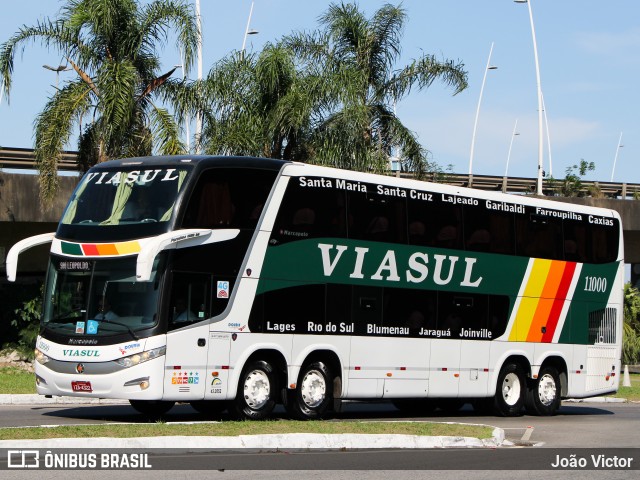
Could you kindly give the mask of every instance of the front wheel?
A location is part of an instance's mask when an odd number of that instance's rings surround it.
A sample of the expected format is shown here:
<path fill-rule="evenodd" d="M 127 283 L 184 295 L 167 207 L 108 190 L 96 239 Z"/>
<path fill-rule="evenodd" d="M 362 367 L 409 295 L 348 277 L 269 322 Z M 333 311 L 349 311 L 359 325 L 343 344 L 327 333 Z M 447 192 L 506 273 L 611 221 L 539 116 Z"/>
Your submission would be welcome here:
<path fill-rule="evenodd" d="M 323 417 L 333 399 L 333 383 L 331 373 L 329 367 L 322 362 L 314 362 L 305 366 L 300 373 L 295 390 L 289 392 L 287 404 L 287 409 L 290 414 L 296 418 L 303 420 L 318 419 Z"/>
<path fill-rule="evenodd" d="M 557 370 L 553 367 L 543 367 L 540 371 L 537 379 L 532 382 L 531 388 L 527 390 L 525 402 L 527 412 L 533 415 L 544 416 L 551 416 L 555 414 L 560 406 L 561 400 L 561 389 L 560 378 Z"/>
<path fill-rule="evenodd" d="M 172 401 L 138 400 L 130 400 L 130 404 L 135 410 L 144 415 L 153 419 L 160 417 L 169 411 L 176 403 Z"/>
<path fill-rule="evenodd" d="M 503 366 L 498 377 L 494 402 L 494 408 L 497 415 L 508 417 L 518 416 L 522 414 L 526 389 L 526 381 L 524 372 L 521 366 L 516 363 L 508 363 Z"/>
<path fill-rule="evenodd" d="M 251 363 L 244 369 L 239 381 L 237 394 L 229 408 L 229 412 L 234 418 L 243 419 L 260 420 L 268 417 L 275 407 L 278 388 L 277 376 L 272 365 L 265 361 L 257 361 Z"/>

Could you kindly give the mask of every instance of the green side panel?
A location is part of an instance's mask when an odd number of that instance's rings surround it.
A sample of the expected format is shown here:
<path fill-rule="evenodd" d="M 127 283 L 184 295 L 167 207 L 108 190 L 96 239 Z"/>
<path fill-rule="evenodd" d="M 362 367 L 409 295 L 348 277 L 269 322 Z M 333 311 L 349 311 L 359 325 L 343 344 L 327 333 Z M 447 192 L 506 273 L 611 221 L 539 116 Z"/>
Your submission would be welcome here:
<path fill-rule="evenodd" d="M 70 255 L 74 255 L 79 256 L 83 255 L 83 253 L 80 245 L 78 244 L 70 243 L 62 241 L 61 243 L 61 247 L 62 253 Z"/>
<path fill-rule="evenodd" d="M 516 297 L 528 264 L 529 258 L 473 252 L 466 252 L 384 243 L 325 238 L 296 241 L 277 246 L 268 246 L 257 293 L 262 293 L 281 288 L 279 280 L 301 284 L 318 284 L 331 283 L 388 287 L 493 294 Z"/>
<path fill-rule="evenodd" d="M 578 280 L 570 308 L 558 343 L 589 344 L 589 318 L 605 309 L 611 295 L 613 286 L 615 282 L 618 269 L 618 263 L 610 263 L 608 264 L 596 265 L 584 264 Z"/>

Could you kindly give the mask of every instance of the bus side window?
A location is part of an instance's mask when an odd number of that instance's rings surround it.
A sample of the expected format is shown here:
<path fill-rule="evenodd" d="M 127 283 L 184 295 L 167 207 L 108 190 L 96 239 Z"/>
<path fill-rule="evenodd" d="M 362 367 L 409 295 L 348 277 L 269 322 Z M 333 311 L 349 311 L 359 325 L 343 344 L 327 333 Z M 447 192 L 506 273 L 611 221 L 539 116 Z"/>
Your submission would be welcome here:
<path fill-rule="evenodd" d="M 235 208 L 232 202 L 229 186 L 227 182 L 215 182 L 203 185 L 198 204 L 198 208 L 196 220 L 198 226 L 205 228 L 217 228 L 229 226 L 231 224 Z"/>
<path fill-rule="evenodd" d="M 353 219 L 348 232 L 349 238 L 363 240 L 406 244 L 407 236 L 406 203 L 404 199 L 377 195 L 366 194 L 362 192 L 348 192 L 347 197 L 349 218 Z"/>
<path fill-rule="evenodd" d="M 564 255 L 562 245 L 562 220 L 559 218 L 534 214 L 519 216 L 517 223 L 518 255 L 536 258 L 542 258 L 554 260 L 563 260 Z"/>
<path fill-rule="evenodd" d="M 409 245 L 426 246 L 431 246 L 439 248 L 451 248 L 458 249 L 463 248 L 462 237 L 462 210 L 460 205 L 453 205 L 447 202 L 416 200 L 409 199 L 407 203 L 408 233 L 408 241 Z"/>
<path fill-rule="evenodd" d="M 331 237 L 345 238 L 346 234 L 347 223 L 346 218 L 346 211 L 344 207 L 344 193 L 328 187 L 301 187 L 296 180 L 292 179 L 285 194 L 277 217 L 275 222 L 271 239 L 271 244 L 273 245 L 312 238 Z"/>
<path fill-rule="evenodd" d="M 204 320 L 210 317 L 210 303 L 211 281 L 209 275 L 195 273 L 175 272 L 173 274 L 168 316 L 169 328 L 171 330 Z"/>
<path fill-rule="evenodd" d="M 383 312 L 383 287 L 354 286 L 352 298 L 352 318 L 355 323 L 361 326 L 369 324 L 381 325 Z"/>

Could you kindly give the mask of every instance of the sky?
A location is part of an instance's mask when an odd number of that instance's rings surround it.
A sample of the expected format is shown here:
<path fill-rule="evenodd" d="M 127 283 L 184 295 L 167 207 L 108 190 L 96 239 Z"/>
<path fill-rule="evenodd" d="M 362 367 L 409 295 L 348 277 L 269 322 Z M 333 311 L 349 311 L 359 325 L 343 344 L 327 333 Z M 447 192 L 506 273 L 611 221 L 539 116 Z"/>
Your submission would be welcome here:
<path fill-rule="evenodd" d="M 415 89 L 396 106 L 397 115 L 418 137 L 435 162 L 455 173 L 469 173 L 471 146 L 476 115 L 480 103 L 472 165 L 473 175 L 502 175 L 536 177 L 538 161 L 538 102 L 533 42 L 528 6 L 508 0 L 405 0 L 401 3 L 407 14 L 398 69 L 424 54 L 435 55 L 438 59 L 461 61 L 468 74 L 469 88 L 457 95 L 437 82 L 424 91 Z M 544 171 L 563 179 L 567 168 L 584 160 L 597 166 L 583 178 L 591 180 L 640 183 L 640 168 L 636 165 L 640 155 L 640 3 L 636 0 L 531 0 L 546 118 L 544 137 Z M 324 0 L 200 0 L 203 35 L 203 64 L 205 73 L 226 54 L 241 49 L 252 3 L 251 29 L 260 32 L 247 38 L 247 51 L 259 51 L 266 42 L 273 42 L 294 31 L 312 31 L 319 28 L 318 18 L 331 2 Z M 56 88 L 56 74 L 41 67 L 45 64 L 56 66 L 66 63 L 59 53 L 30 41 L 16 58 L 11 95 L 0 100 L 0 147 L 33 148 L 33 121 Z M 0 24 L 0 44 L 23 25 L 31 26 L 46 17 L 55 18 L 64 2 L 53 0 L 4 1 Z M 181 62 L 175 42 L 170 41 L 160 50 L 164 72 Z M 400 5 L 400 1 L 360 0 L 359 7 L 369 16 L 386 3 Z M 72 77 L 73 72 L 60 72 L 59 85 Z M 490 50 L 493 69 L 486 71 Z M 77 144 L 75 137 L 67 149 L 74 150 Z M 189 76 L 195 78 L 195 67 Z"/>

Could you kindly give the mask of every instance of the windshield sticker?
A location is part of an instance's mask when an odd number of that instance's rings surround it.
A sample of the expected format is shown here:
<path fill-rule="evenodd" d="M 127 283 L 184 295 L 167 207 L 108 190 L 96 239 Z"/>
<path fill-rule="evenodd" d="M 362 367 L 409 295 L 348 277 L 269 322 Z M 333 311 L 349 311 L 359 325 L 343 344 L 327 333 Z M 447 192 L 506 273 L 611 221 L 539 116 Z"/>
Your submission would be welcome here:
<path fill-rule="evenodd" d="M 175 169 L 168 169 L 166 170 L 156 169 L 154 170 L 137 170 L 126 172 L 93 172 L 87 174 L 87 183 L 93 183 L 96 185 L 112 185 L 117 186 L 120 184 L 123 174 L 127 174 L 124 178 L 124 182 L 130 185 L 135 183 L 140 184 L 145 184 L 156 180 L 163 182 L 172 181 L 176 181 L 180 178 Z"/>
<path fill-rule="evenodd" d="M 87 261 L 59 261 L 59 271 L 91 271 L 91 263 Z"/>
<path fill-rule="evenodd" d="M 138 350 L 141 349 L 141 344 L 136 342 L 136 343 L 129 344 L 117 347 L 122 355 L 128 354 Z"/>
<path fill-rule="evenodd" d="M 99 332 L 98 331 L 99 322 L 95 320 L 88 320 L 87 325 L 87 329 L 86 333 L 89 335 L 95 335 Z"/>
<path fill-rule="evenodd" d="M 219 298 L 228 299 L 229 295 L 229 282 L 227 281 L 218 281 L 217 284 L 217 298 Z"/>
<path fill-rule="evenodd" d="M 84 334 L 85 332 L 85 322 L 83 321 L 78 321 L 76 324 L 75 333 L 78 334 Z"/>

